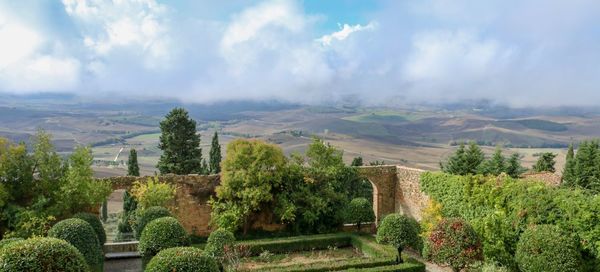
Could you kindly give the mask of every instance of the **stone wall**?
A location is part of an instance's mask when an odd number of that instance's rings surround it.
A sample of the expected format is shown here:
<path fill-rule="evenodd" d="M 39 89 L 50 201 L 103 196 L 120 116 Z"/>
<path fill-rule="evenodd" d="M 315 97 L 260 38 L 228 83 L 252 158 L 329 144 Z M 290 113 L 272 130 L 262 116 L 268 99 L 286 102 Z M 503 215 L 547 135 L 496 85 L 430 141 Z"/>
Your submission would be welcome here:
<path fill-rule="evenodd" d="M 395 211 L 401 213 L 405 214 L 418 220 L 420 220 L 422 215 L 422 211 L 428 204 L 429 197 L 420 191 L 420 177 L 424 170 L 411 168 L 400 166 L 396 166 L 396 176 L 397 184 L 395 194 Z"/>
<path fill-rule="evenodd" d="M 541 172 L 539 173 L 528 173 L 523 175 L 523 179 L 526 180 L 536 181 L 540 181 L 544 183 L 549 186 L 556 187 L 561 185 L 562 181 L 562 177 L 558 174 L 551 172 Z"/>
<path fill-rule="evenodd" d="M 214 175 L 205 176 L 199 175 L 164 175 L 159 177 L 160 181 L 174 184 L 176 188 L 176 196 L 174 206 L 172 209 L 174 215 L 189 233 L 201 236 L 207 236 L 210 232 L 210 217 L 211 209 L 207 202 L 211 195 L 214 195 L 216 186 L 220 183 L 220 175 Z M 143 177 L 134 177 L 128 176 L 126 177 L 114 177 L 103 179 L 108 180 L 112 183 L 113 190 L 122 189 L 130 190 L 135 181 L 145 182 L 151 177 L 147 176 Z"/>

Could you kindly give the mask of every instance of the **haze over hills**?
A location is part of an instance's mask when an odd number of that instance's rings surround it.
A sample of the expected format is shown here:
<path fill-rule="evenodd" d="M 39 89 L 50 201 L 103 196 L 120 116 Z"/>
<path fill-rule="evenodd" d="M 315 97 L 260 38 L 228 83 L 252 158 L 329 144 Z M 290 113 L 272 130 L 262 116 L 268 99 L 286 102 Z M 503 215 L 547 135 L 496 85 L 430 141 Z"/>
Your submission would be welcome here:
<path fill-rule="evenodd" d="M 512 108 L 482 101 L 445 105 L 406 105 L 395 107 L 371 107 L 348 103 L 317 106 L 285 103 L 274 101 L 236 101 L 207 104 L 187 104 L 166 100 L 122 99 L 114 98 L 110 101 L 94 101 L 70 95 L 30 95 L 26 96 L 4 96 L 0 105 L 0 136 L 16 141 L 28 141 L 38 128 L 50 132 L 59 151 L 67 152 L 77 145 L 90 145 L 94 147 L 94 154 L 99 175 L 123 174 L 125 170 L 119 163 L 127 158 L 127 152 L 121 153 L 115 163 L 119 150 L 134 147 L 138 150 L 142 172 L 152 174 L 160 153 L 157 147 L 159 133 L 158 124 L 164 115 L 173 107 L 182 106 L 189 110 L 192 117 L 198 121 L 203 146 L 207 146 L 214 131 L 218 131 L 223 145 L 235 137 L 260 138 L 280 145 L 286 153 L 303 151 L 312 136 L 321 137 L 345 151 L 345 159 L 349 161 L 356 156 L 363 156 L 367 162 L 375 160 L 437 170 L 439 161 L 449 154 L 458 142 L 473 140 L 484 146 L 489 151 L 498 145 L 508 148 L 510 153 L 517 152 L 525 155 L 524 162 L 529 165 L 535 161 L 534 154 L 543 150 L 549 150 L 562 154 L 558 157 L 560 169 L 563 151 L 569 143 L 597 137 L 600 133 L 600 115 L 592 109 L 582 108 Z"/>

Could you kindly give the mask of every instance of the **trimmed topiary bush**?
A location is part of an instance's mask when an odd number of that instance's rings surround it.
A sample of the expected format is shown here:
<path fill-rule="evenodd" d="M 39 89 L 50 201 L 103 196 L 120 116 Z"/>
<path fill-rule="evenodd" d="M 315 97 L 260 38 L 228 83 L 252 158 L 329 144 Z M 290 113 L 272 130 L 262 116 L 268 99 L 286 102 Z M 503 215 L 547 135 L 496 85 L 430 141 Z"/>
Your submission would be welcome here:
<path fill-rule="evenodd" d="M 559 227 L 552 225 L 539 225 L 537 226 L 532 226 L 522 233 L 517 244 L 515 256 L 520 270 L 524 272 L 543 271 L 551 272 L 556 271 L 566 272 L 571 271 L 582 271 L 581 255 L 578 250 L 576 241 L 562 231 Z"/>
<path fill-rule="evenodd" d="M 95 231 L 101 246 L 105 244 L 106 240 L 106 236 L 105 231 L 101 222 L 98 216 L 95 215 L 90 213 L 78 213 L 73 216 L 73 218 L 78 218 L 83 220 L 89 223 Z"/>
<path fill-rule="evenodd" d="M 32 238 L 27 240 L 17 241 L 9 244 L 0 251 L 0 267 L 3 272 L 21 272 L 25 271 L 56 272 L 76 272 L 89 271 L 88 267 L 83 256 L 74 246 L 63 240 L 52 238 Z"/>
<path fill-rule="evenodd" d="M 7 239 L 0 240 L 0 249 L 1 249 L 10 244 L 17 241 L 21 241 L 25 239 L 21 238 L 5 238 Z"/>
<path fill-rule="evenodd" d="M 357 229 L 360 231 L 361 224 L 367 222 L 373 222 L 375 219 L 375 215 L 373 210 L 372 203 L 368 199 L 360 197 L 362 198 L 354 198 L 349 204 L 346 211 L 346 223 L 350 223 L 357 224 Z"/>
<path fill-rule="evenodd" d="M 218 229 L 210 233 L 208 238 L 206 246 L 204 250 L 205 254 L 210 257 L 214 258 L 221 261 L 224 255 L 224 248 L 233 246 L 235 242 L 235 238 L 233 234 L 226 230 L 222 229 Z"/>
<path fill-rule="evenodd" d="M 61 239 L 66 241 L 73 245 L 83 256 L 92 271 L 103 271 L 104 256 L 96 234 L 90 224 L 83 220 L 78 218 L 70 218 L 59 222 L 56 224 L 49 230 L 48 235 L 50 237 Z"/>
<path fill-rule="evenodd" d="M 410 246 L 414 247 L 418 246 L 419 232 L 416 227 L 415 220 L 406 216 L 399 214 L 388 214 L 383 220 L 378 228 L 376 239 L 378 243 L 391 245 L 398 249 L 398 255 L 396 260 L 398 264 L 403 262 L 401 255 L 403 249 Z"/>
<path fill-rule="evenodd" d="M 475 262 L 483 260 L 482 244 L 475 230 L 465 221 L 459 218 L 452 218 L 448 219 L 444 219 L 438 223 L 431 233 L 426 242 L 424 252 L 424 257 L 431 261 L 441 265 L 447 265 L 451 267 L 453 271 L 459 271 L 469 266 Z"/>
<path fill-rule="evenodd" d="M 163 217 L 151 221 L 144 229 L 141 236 L 138 249 L 141 255 L 146 258 L 154 256 L 159 252 L 164 249 L 175 247 L 187 246 L 189 243 L 188 235 L 180 223 L 174 217 Z"/>
<path fill-rule="evenodd" d="M 215 260 L 207 256 L 203 255 L 202 250 L 192 247 L 176 247 L 170 248 L 161 251 L 154 257 L 151 260 L 146 267 L 145 272 L 169 272 L 173 271 L 182 272 L 195 272 L 199 271 L 210 272 L 218 272 L 219 268 Z"/>
<path fill-rule="evenodd" d="M 146 225 L 150 222 L 156 219 L 164 217 L 168 217 L 172 216 L 168 209 L 161 207 L 157 206 L 155 207 L 151 207 L 146 209 L 141 212 L 137 218 L 136 225 L 136 239 L 140 239 L 143 231 Z"/>

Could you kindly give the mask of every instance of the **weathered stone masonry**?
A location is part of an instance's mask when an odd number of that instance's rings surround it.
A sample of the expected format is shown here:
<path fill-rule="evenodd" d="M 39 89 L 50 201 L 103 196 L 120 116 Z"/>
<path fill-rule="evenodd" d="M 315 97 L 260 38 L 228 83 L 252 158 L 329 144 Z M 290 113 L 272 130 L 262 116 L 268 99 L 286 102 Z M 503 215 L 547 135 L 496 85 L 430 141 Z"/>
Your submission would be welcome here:
<path fill-rule="evenodd" d="M 421 211 L 427 205 L 428 197 L 420 191 L 419 181 L 422 170 L 398 166 L 367 166 L 359 168 L 359 174 L 370 181 L 373 186 L 373 206 L 378 223 L 385 215 L 396 212 L 402 213 L 413 217 L 419 220 L 421 216 Z M 206 237 L 210 232 L 210 217 L 211 209 L 207 202 L 211 195 L 215 194 L 215 188 L 220 184 L 220 175 L 203 176 L 199 175 L 165 175 L 158 178 L 163 182 L 167 182 L 176 185 L 177 191 L 173 213 L 189 233 Z M 107 178 L 112 184 L 113 190 L 122 189 L 130 190 L 135 181 L 146 182 L 150 177 L 133 177 L 129 176 Z M 275 227 L 267 221 L 272 221 L 270 217 L 263 215 L 255 227 L 265 229 L 274 229 Z"/>

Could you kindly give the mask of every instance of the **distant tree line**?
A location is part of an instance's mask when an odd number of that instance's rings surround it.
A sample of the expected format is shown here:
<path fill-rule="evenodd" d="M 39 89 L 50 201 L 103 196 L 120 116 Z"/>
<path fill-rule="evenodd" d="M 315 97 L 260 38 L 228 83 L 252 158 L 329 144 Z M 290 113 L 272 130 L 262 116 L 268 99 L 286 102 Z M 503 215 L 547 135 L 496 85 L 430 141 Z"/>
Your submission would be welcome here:
<path fill-rule="evenodd" d="M 514 178 L 521 176 L 527 169 L 523 167 L 521 163 L 522 155 L 515 153 L 506 158 L 502 153 L 502 149 L 498 146 L 490 158 L 486 159 L 484 153 L 476 142 L 470 142 L 468 146 L 463 143 L 461 143 L 453 155 L 448 158 L 446 162 L 441 162 L 440 165 L 442 171 L 457 175 L 473 175 L 477 174 L 490 175 L 497 175 L 504 173 Z"/>
<path fill-rule="evenodd" d="M 585 141 L 579 144 L 577 151 L 575 153 L 573 145 L 570 145 L 566 156 L 566 162 L 562 177 L 564 187 L 565 186 L 582 188 L 596 193 L 600 192 L 600 146 L 598 140 L 594 140 L 592 141 Z"/>

